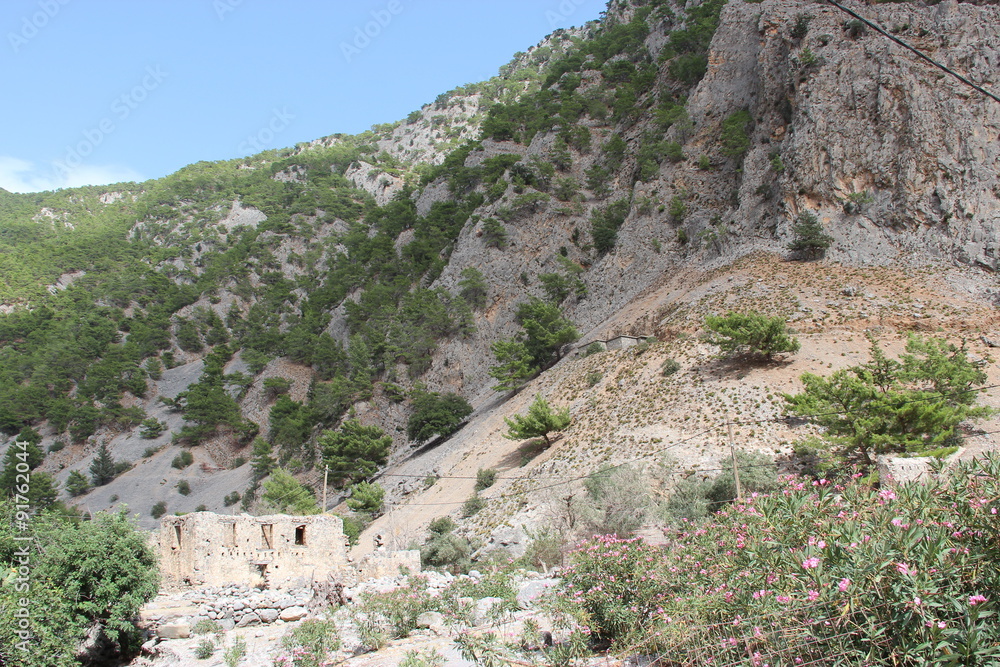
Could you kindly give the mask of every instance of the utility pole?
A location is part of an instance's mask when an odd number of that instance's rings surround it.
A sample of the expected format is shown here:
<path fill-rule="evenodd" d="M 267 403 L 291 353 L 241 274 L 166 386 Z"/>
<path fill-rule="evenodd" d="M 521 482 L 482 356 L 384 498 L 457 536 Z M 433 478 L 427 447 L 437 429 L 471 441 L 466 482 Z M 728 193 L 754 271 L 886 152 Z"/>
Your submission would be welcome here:
<path fill-rule="evenodd" d="M 322 513 L 326 515 L 327 509 L 327 487 L 329 467 L 327 463 L 324 470 L 323 494 L 322 509 Z"/>
<path fill-rule="evenodd" d="M 734 440 L 731 415 L 727 422 L 729 445 L 731 453 L 732 462 L 736 489 L 736 500 L 742 500 L 742 490 L 734 444 Z"/>

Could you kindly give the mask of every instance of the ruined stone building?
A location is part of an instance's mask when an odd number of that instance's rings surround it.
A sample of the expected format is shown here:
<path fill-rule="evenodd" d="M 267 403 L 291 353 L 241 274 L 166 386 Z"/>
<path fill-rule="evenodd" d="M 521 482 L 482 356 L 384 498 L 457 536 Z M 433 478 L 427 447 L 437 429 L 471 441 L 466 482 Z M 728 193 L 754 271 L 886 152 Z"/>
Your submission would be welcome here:
<path fill-rule="evenodd" d="M 159 534 L 160 567 L 165 585 L 217 585 L 238 584 L 277 587 L 288 585 L 307 585 L 312 581 L 324 580 L 331 575 L 338 578 L 348 571 L 353 571 L 347 560 L 347 542 L 340 517 L 325 515 L 303 516 L 273 515 L 265 516 L 221 515 L 208 512 L 197 512 L 179 516 L 163 517 Z"/>

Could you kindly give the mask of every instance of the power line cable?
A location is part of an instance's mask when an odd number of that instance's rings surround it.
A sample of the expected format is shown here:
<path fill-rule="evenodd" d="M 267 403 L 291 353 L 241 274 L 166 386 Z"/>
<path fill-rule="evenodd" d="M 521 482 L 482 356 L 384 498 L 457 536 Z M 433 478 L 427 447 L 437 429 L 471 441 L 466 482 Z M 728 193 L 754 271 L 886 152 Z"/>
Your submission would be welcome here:
<path fill-rule="evenodd" d="M 833 0 L 827 0 L 828 3 L 845 13 L 860 21 L 880 34 L 913 53 L 929 64 L 941 70 L 996 102 L 1000 103 L 1000 97 L 987 90 L 946 66 L 934 60 L 919 50 L 888 32 L 880 26 Z"/>

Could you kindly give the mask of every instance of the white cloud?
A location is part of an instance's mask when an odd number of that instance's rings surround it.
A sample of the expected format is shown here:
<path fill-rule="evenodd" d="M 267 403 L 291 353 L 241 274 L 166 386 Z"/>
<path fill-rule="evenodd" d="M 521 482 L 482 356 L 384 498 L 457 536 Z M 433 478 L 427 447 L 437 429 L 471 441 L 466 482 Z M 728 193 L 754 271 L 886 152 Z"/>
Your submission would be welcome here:
<path fill-rule="evenodd" d="M 31 162 L 13 157 L 0 155 L 0 188 L 19 193 L 34 192 L 87 185 L 98 185 L 129 181 L 143 181 L 143 177 L 131 168 L 117 165 L 81 165 L 67 170 L 65 167 L 56 169 L 55 161 L 46 167 L 38 166 Z"/>

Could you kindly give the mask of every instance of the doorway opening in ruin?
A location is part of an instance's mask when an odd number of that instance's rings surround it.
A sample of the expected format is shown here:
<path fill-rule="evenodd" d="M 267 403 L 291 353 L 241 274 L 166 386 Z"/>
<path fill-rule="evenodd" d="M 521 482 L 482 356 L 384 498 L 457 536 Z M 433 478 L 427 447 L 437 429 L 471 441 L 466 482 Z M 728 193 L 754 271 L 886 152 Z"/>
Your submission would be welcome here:
<path fill-rule="evenodd" d="M 273 524 L 261 524 L 262 532 L 262 548 L 267 549 L 273 549 Z"/>
<path fill-rule="evenodd" d="M 223 531 L 224 541 L 223 546 L 232 548 L 236 546 L 236 525 L 235 522 L 232 523 L 223 524 Z"/>
<path fill-rule="evenodd" d="M 181 546 L 181 525 L 174 525 L 174 547 L 179 549 Z"/>
<path fill-rule="evenodd" d="M 295 528 L 294 544 L 298 546 L 306 546 L 306 538 L 305 534 L 306 526 L 302 525 Z"/>

